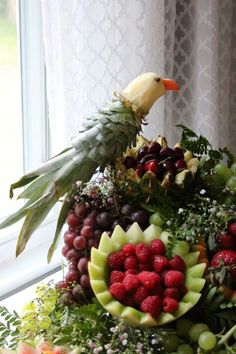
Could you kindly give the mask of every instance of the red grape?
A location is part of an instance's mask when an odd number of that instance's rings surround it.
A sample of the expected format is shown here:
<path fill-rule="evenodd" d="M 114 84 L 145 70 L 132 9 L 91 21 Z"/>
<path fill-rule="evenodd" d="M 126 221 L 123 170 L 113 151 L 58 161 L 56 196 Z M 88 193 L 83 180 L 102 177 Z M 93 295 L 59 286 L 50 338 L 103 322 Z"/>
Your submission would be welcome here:
<path fill-rule="evenodd" d="M 67 260 L 73 263 L 77 262 L 79 260 L 80 256 L 79 252 L 76 249 L 72 248 L 74 249 L 70 249 L 66 254 L 66 256 Z"/>
<path fill-rule="evenodd" d="M 81 236 L 88 238 L 93 237 L 94 235 L 94 230 L 92 226 L 86 225 L 87 226 L 83 226 L 83 228 L 81 230 Z"/>
<path fill-rule="evenodd" d="M 80 284 L 84 287 L 86 288 L 90 287 L 90 280 L 88 275 L 87 274 L 83 274 L 80 279 Z"/>
<path fill-rule="evenodd" d="M 62 281 L 57 282 L 56 287 L 58 289 L 67 289 L 69 286 L 67 282 L 62 280 Z"/>
<path fill-rule="evenodd" d="M 65 245 L 66 244 L 71 247 L 73 247 L 73 242 L 76 236 L 77 235 L 73 232 L 71 232 L 67 231 L 67 233 L 66 231 L 63 238 L 64 238 Z"/>
<path fill-rule="evenodd" d="M 71 248 L 73 248 L 68 245 L 64 245 L 62 249 L 62 254 L 65 258 L 67 253 L 70 249 L 71 251 Z"/>
<path fill-rule="evenodd" d="M 87 208 L 85 204 L 78 204 L 75 206 L 75 210 L 74 210 L 76 215 L 79 217 L 82 217 L 80 216 L 84 217 L 87 213 Z"/>
<path fill-rule="evenodd" d="M 89 259 L 85 257 L 81 258 L 80 259 L 78 262 L 78 269 L 80 273 L 86 273 L 88 269 L 88 263 Z"/>
<path fill-rule="evenodd" d="M 65 281 L 69 283 L 76 282 L 78 282 L 80 278 L 79 272 L 78 271 L 74 271 L 72 270 L 68 272 L 65 276 Z"/>
<path fill-rule="evenodd" d="M 76 249 L 81 250 L 86 248 L 86 242 L 87 242 L 85 237 L 81 236 L 78 236 L 74 238 L 73 244 Z"/>
<path fill-rule="evenodd" d="M 67 219 L 66 220 L 68 225 L 74 229 L 75 228 L 80 225 L 81 221 L 80 218 L 77 217 L 75 213 L 70 213 L 67 217 Z"/>

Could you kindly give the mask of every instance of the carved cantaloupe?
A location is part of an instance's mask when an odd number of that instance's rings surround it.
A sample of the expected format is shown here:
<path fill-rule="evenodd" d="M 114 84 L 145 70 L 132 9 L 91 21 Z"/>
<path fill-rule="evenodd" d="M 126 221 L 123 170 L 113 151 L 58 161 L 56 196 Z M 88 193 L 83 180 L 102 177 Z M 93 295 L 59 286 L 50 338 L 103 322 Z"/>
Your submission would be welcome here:
<path fill-rule="evenodd" d="M 105 233 L 102 235 L 98 249 L 93 248 L 91 252 L 91 260 L 88 266 L 91 285 L 94 292 L 98 300 L 107 311 L 117 318 L 121 318 L 131 325 L 147 327 L 156 326 L 161 326 L 175 320 L 183 315 L 193 307 L 197 303 L 202 293 L 200 293 L 206 281 L 202 278 L 205 268 L 205 264 L 197 264 L 198 252 L 189 252 L 186 247 L 183 253 L 181 247 L 175 247 L 175 255 L 180 249 L 181 256 L 185 262 L 186 266 L 185 277 L 185 284 L 189 291 L 184 295 L 179 303 L 179 307 L 174 313 L 166 313 L 162 312 L 157 318 L 152 317 L 149 313 L 142 312 L 130 306 L 125 306 L 111 295 L 109 291 L 109 275 L 108 256 L 113 253 L 121 249 L 125 244 L 130 243 L 136 244 L 141 243 L 150 244 L 151 241 L 158 238 L 164 239 L 166 244 L 168 241 L 168 235 L 158 233 L 157 229 L 154 225 L 150 225 L 145 231 L 142 231 L 138 224 L 134 223 L 126 233 L 118 224 L 115 228 L 111 238 Z"/>

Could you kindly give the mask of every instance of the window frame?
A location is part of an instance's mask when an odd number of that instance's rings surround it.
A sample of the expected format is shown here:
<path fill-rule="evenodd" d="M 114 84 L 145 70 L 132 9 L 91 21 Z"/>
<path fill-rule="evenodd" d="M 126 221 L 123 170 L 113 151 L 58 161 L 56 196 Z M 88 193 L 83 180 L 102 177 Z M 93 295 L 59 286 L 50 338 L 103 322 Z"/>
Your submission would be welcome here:
<path fill-rule="evenodd" d="M 24 172 L 30 171 L 40 165 L 48 159 L 50 155 L 50 141 L 48 113 L 46 89 L 46 72 L 45 68 L 42 23 L 41 0 L 16 0 L 16 14 L 17 18 L 19 51 L 18 51 L 20 74 L 20 90 L 23 144 L 23 162 Z M 62 254 L 57 250 L 50 264 L 47 263 L 47 251 L 54 235 L 56 221 L 58 210 L 58 205 L 49 213 L 47 218 L 39 228 L 33 235 L 28 244 L 25 251 L 17 258 L 15 258 L 15 251 L 17 239 L 22 222 L 20 222 L 6 229 L 1 230 L 0 245 L 1 261 L 0 259 L 1 278 L 0 301 L 12 295 L 52 273 L 59 270 L 62 260 Z"/>

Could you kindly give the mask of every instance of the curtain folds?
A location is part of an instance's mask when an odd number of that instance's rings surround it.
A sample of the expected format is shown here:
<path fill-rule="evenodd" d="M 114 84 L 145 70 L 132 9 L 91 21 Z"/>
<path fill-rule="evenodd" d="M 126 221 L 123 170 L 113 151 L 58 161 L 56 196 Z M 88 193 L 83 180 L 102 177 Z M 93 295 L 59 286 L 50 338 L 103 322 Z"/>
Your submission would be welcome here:
<path fill-rule="evenodd" d="M 236 142 L 234 135 L 236 127 L 236 0 L 114 0 L 42 0 L 46 65 L 47 69 L 49 112 L 53 144 L 52 152 L 56 152 L 65 146 L 76 131 L 83 116 L 91 114 L 105 102 L 110 100 L 114 91 L 118 91 L 137 75 L 146 71 L 155 71 L 168 77 L 174 78 L 181 86 L 179 94 L 169 93 L 157 103 L 150 113 L 150 124 L 144 128 L 144 134 L 150 138 L 155 137 L 158 133 L 166 136 L 171 145 L 178 140 L 180 134 L 175 125 L 181 123 L 207 136 L 216 147 L 228 145 L 236 155 Z"/>

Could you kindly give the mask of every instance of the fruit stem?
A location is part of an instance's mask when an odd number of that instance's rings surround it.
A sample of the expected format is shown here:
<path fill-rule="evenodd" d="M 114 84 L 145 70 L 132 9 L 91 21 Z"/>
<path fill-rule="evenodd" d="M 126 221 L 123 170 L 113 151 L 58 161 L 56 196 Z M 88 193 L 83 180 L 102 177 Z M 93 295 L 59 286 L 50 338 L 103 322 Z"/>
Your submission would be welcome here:
<path fill-rule="evenodd" d="M 222 338 L 218 341 L 217 346 L 220 346 L 226 343 L 227 343 L 227 342 L 230 338 L 234 332 L 235 330 L 236 332 L 236 323 L 226 334 L 222 336 Z"/>

